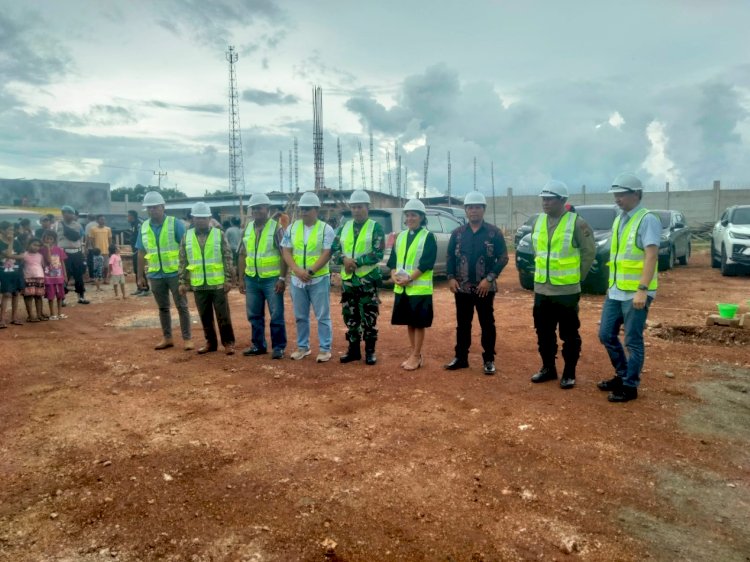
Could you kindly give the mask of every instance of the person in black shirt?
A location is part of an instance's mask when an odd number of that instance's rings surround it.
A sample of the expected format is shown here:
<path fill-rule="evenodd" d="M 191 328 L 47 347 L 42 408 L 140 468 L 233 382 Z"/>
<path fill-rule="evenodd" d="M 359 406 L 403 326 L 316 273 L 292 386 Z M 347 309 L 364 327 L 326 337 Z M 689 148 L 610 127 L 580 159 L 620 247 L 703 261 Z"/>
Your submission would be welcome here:
<path fill-rule="evenodd" d="M 502 232 L 495 226 L 485 222 L 483 217 L 486 207 L 486 199 L 482 193 L 474 191 L 467 195 L 464 202 L 468 223 L 459 227 L 452 232 L 448 247 L 447 264 L 447 273 L 449 281 L 449 288 L 455 297 L 457 322 L 455 356 L 444 368 L 448 370 L 457 370 L 469 367 L 468 354 L 471 343 L 471 333 L 474 309 L 476 309 L 482 333 L 481 341 L 483 349 L 483 370 L 486 375 L 494 375 L 496 371 L 494 362 L 496 335 L 494 315 L 494 299 L 497 289 L 497 278 L 508 262 L 507 249 Z"/>

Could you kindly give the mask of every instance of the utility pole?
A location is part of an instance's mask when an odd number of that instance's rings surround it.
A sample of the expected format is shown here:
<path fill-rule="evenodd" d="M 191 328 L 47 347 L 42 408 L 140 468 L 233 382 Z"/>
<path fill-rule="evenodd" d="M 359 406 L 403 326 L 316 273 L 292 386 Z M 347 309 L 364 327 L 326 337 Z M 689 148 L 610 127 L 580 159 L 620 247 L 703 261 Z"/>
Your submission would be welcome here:
<path fill-rule="evenodd" d="M 451 164 L 450 151 L 448 151 L 447 156 L 447 185 L 448 205 L 452 207 L 451 190 Z"/>
<path fill-rule="evenodd" d="M 423 197 L 426 198 L 427 196 L 427 185 L 428 175 L 429 163 L 430 149 L 430 145 L 428 145 L 427 148 L 426 158 L 424 164 L 423 188 Z"/>
<path fill-rule="evenodd" d="M 160 190 L 161 186 L 161 182 L 163 177 L 166 178 L 168 174 L 168 172 L 162 172 L 161 169 L 161 165 L 159 160 L 159 170 L 153 172 L 153 175 L 158 176 L 158 187 Z"/>
<path fill-rule="evenodd" d="M 339 190 L 343 189 L 342 165 L 342 152 L 340 140 L 340 137 L 337 137 L 337 142 L 338 164 L 338 186 Z"/>
<path fill-rule="evenodd" d="M 397 192 L 397 196 L 399 200 L 399 206 L 403 205 L 402 204 L 401 189 L 401 156 L 397 154 L 396 158 L 397 168 L 396 180 Z"/>
<path fill-rule="evenodd" d="M 229 46 L 225 56 L 229 64 L 229 177 L 229 185 L 231 193 L 238 194 L 238 186 L 243 194 L 245 191 L 244 170 L 239 111 L 239 98 L 237 88 L 237 83 L 235 65 L 238 60 L 238 55 L 233 46 Z"/>

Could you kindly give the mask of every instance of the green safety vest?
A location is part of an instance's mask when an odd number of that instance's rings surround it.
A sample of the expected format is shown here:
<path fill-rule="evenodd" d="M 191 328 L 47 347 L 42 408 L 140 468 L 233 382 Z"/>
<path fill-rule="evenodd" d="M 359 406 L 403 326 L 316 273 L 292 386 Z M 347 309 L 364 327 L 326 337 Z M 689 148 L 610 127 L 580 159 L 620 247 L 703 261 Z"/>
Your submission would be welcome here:
<path fill-rule="evenodd" d="M 636 243 L 638 229 L 643 218 L 650 212 L 642 207 L 626 224 L 620 234 L 619 229 L 622 215 L 618 215 L 613 224 L 609 268 L 609 287 L 615 286 L 624 291 L 637 291 L 640 283 L 645 261 L 645 251 L 637 247 Z M 656 290 L 658 285 L 657 272 L 656 268 L 652 279 L 648 286 L 648 290 Z"/>
<path fill-rule="evenodd" d="M 548 215 L 540 214 L 536 221 L 532 237 L 532 241 L 535 252 L 535 272 L 534 279 L 535 283 L 544 283 L 548 281 L 553 285 L 575 285 L 580 283 L 581 277 L 581 265 L 580 250 L 573 245 L 573 240 L 577 218 L 575 213 L 566 212 L 562 216 L 550 240 L 548 230 Z"/>
<path fill-rule="evenodd" d="M 290 236 L 292 243 L 292 253 L 295 264 L 306 271 L 310 269 L 322 255 L 325 230 L 325 222 L 318 220 L 311 230 L 309 234 L 307 243 L 304 242 L 304 225 L 302 220 L 297 220 L 292 224 Z M 313 274 L 313 277 L 320 277 L 329 274 L 329 265 L 327 261 L 322 268 Z"/>
<path fill-rule="evenodd" d="M 370 253 L 372 248 L 372 240 L 375 223 L 372 219 L 368 219 L 362 226 L 355 242 L 354 237 L 354 221 L 352 220 L 345 224 L 342 230 L 340 239 L 343 253 L 348 257 L 352 257 L 355 260 Z M 360 277 L 364 277 L 378 266 L 378 264 L 357 266 L 354 275 Z M 348 273 L 343 268 L 340 273 L 342 279 L 347 280 L 352 278 L 353 274 Z"/>
<path fill-rule="evenodd" d="M 164 218 L 158 241 L 151 227 L 150 219 L 143 222 L 141 226 L 141 239 L 145 252 L 146 268 L 147 272 L 156 272 L 161 271 L 166 274 L 178 272 L 179 266 L 179 243 L 175 241 L 175 217 L 169 216 Z"/>
<path fill-rule="evenodd" d="M 245 274 L 250 277 L 269 278 L 280 276 L 281 270 L 281 256 L 279 251 L 274 244 L 274 239 L 277 231 L 278 223 L 271 219 L 266 222 L 260 234 L 258 241 L 256 243 L 256 234 L 254 223 L 248 224 L 245 231 L 244 239 L 246 251 L 246 261 Z"/>
<path fill-rule="evenodd" d="M 395 248 L 397 259 L 397 269 L 404 269 L 410 276 L 416 268 L 423 253 L 428 233 L 427 228 L 422 228 L 409 247 L 408 252 L 406 250 L 406 243 L 409 230 L 402 231 L 398 236 L 396 241 Z M 433 270 L 423 272 L 419 278 L 414 280 L 405 287 L 406 295 L 429 295 L 433 294 Z M 398 285 L 394 285 L 394 292 L 399 294 L 404 292 L 404 288 Z"/>
<path fill-rule="evenodd" d="M 225 281 L 225 276 L 222 252 L 221 248 L 222 234 L 220 229 L 211 227 L 202 249 L 194 228 L 189 229 L 186 236 L 186 252 L 188 263 L 187 268 L 190 272 L 191 286 L 201 286 L 205 284 L 212 286 L 223 285 Z"/>

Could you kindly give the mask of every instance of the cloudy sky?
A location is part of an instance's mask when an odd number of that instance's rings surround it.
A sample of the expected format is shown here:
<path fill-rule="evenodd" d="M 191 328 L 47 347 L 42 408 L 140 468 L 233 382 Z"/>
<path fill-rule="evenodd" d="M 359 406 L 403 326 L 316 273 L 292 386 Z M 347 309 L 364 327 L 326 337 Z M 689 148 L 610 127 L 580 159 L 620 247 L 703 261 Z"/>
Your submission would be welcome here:
<path fill-rule="evenodd" d="M 251 0 L 25 0 L 0 0 L 0 177 L 106 181 L 115 187 L 156 182 L 155 170 L 167 171 L 165 183 L 192 195 L 228 187 L 227 112 L 228 76 L 225 50 L 235 44 L 247 192 L 279 189 L 279 153 L 283 153 L 284 189 L 288 189 L 288 154 L 295 136 L 299 142 L 299 185 L 306 190 L 313 183 L 311 86 L 323 87 L 326 185 L 338 188 L 336 138 L 342 140 L 344 188 L 350 188 L 352 159 L 356 156 L 355 187 L 363 186 L 357 144 L 362 142 L 369 189 L 369 130 L 375 138 L 375 187 L 388 191 L 385 155 L 397 142 L 408 172 L 407 196 L 422 188 L 425 152 L 430 145 L 429 194 L 447 192 L 447 152 L 451 153 L 453 194 L 462 194 L 473 188 L 473 162 L 476 157 L 478 189 L 491 193 L 490 165 L 493 161 L 497 192 L 534 193 L 550 177 L 602 190 L 619 170 L 637 171 L 652 189 L 662 189 L 666 180 L 678 188 L 707 186 L 716 178 L 728 186 L 750 186 L 750 52 L 747 41 L 750 7 L 748 0 L 582 0 L 476 1 L 381 0 L 374 2 Z"/>

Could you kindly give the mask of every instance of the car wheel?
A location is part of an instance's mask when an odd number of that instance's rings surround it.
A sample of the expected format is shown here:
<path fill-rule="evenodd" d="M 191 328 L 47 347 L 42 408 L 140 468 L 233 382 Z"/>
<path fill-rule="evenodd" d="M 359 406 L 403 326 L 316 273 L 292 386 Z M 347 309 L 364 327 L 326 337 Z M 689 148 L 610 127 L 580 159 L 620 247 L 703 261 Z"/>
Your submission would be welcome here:
<path fill-rule="evenodd" d="M 711 258 L 711 267 L 714 268 L 719 268 L 721 264 L 720 260 L 718 256 L 714 251 L 713 242 L 711 245 L 711 252 L 710 250 Z"/>
<path fill-rule="evenodd" d="M 522 288 L 529 290 L 534 290 L 534 279 L 533 275 L 525 272 L 519 271 L 519 281 Z"/>
<path fill-rule="evenodd" d="M 600 271 L 598 275 L 594 276 L 589 275 L 585 281 L 585 287 L 587 293 L 594 294 L 606 294 L 609 287 L 609 275 L 608 268 L 605 267 Z"/>
<path fill-rule="evenodd" d="M 727 259 L 726 250 L 724 246 L 722 246 L 721 256 L 720 261 L 721 272 L 722 276 L 736 276 L 736 269 L 734 264 L 728 264 Z"/>
<path fill-rule="evenodd" d="M 691 243 L 688 243 L 688 245 L 687 250 L 685 255 L 679 258 L 679 263 L 682 265 L 688 265 L 688 263 L 691 253 Z"/>
<path fill-rule="evenodd" d="M 664 271 L 669 270 L 674 268 L 675 264 L 675 255 L 674 248 L 670 246 L 668 254 L 659 260 L 659 271 Z"/>

